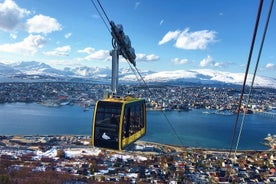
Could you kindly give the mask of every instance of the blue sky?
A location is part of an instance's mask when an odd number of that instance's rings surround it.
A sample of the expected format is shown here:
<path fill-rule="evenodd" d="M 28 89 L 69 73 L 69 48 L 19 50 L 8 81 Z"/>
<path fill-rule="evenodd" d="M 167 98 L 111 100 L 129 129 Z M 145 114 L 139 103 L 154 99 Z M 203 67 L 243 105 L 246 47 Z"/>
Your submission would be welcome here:
<path fill-rule="evenodd" d="M 110 20 L 123 25 L 125 34 L 129 36 L 137 54 L 136 63 L 139 70 L 165 71 L 199 69 L 210 69 L 231 72 L 244 72 L 248 56 L 259 3 L 257 0 L 244 0 L 240 1 L 224 0 L 190 0 L 111 0 L 100 0 Z M 89 66 L 90 67 L 111 67 L 109 52 L 112 48 L 111 41 L 111 35 L 90 0 L 43 0 L 0 0 L 0 63 L 10 63 L 24 61 L 37 61 L 46 63 L 56 68 Z M 257 75 L 266 76 L 276 78 L 276 14 L 275 7 L 272 13 L 265 43 Z M 253 72 L 270 2 L 266 0 L 263 5 L 263 11 L 260 22 L 260 27 L 256 41 L 256 45 L 252 59 L 251 74 Z M 128 67 L 127 63 L 121 58 L 120 67 Z"/>

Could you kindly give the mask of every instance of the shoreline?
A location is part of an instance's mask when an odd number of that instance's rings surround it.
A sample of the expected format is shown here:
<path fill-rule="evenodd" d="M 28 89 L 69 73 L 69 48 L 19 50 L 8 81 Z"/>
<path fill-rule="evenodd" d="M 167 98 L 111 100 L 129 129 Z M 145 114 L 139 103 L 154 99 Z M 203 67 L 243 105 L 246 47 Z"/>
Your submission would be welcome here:
<path fill-rule="evenodd" d="M 77 102 L 79 103 L 73 103 L 69 101 L 64 103 L 54 102 L 56 101 L 45 100 L 47 101 L 39 102 L 30 102 L 30 104 L 36 104 L 40 105 L 44 107 L 53 108 L 61 108 L 65 106 L 77 106 L 84 109 L 84 112 L 95 109 L 94 108 L 95 104 L 92 104 L 88 103 L 88 104 Z M 233 111 L 228 109 L 227 111 L 231 111 L 231 114 L 225 113 L 224 113 L 218 109 L 214 109 L 198 108 L 180 109 L 168 109 L 170 110 L 164 109 L 160 109 L 148 108 L 145 110 L 149 111 L 158 112 L 162 111 L 163 112 L 169 112 L 173 111 L 180 112 L 188 112 L 196 109 L 204 111 L 201 113 L 210 114 L 214 114 L 227 116 L 232 115 L 236 115 L 237 113 Z M 276 112 L 266 111 L 252 111 L 254 115 L 255 114 L 269 116 L 276 117 Z M 28 104 L 28 102 L 1 102 L 0 105 L 3 104 L 8 104 L 19 103 Z M 210 113 L 212 110 L 217 111 L 219 112 L 217 113 Z M 206 112 L 206 111 L 211 111 L 207 113 Z"/>
<path fill-rule="evenodd" d="M 46 143 L 49 139 L 57 139 L 59 140 L 74 139 L 82 142 L 85 141 L 87 146 L 91 148 L 90 142 L 91 144 L 91 135 L 80 134 L 78 135 L 67 134 L 45 135 L 18 135 L 20 134 L 14 135 L 1 135 L 0 133 L 0 147 L 1 145 L 1 140 L 6 139 L 23 145 L 34 144 Z M 164 144 L 150 141 L 138 140 L 131 145 L 138 145 L 140 144 L 144 146 L 149 145 L 153 145 L 161 147 L 163 146 L 168 147 L 170 147 L 176 150 L 184 150 L 182 149 L 189 150 L 197 150 L 215 152 L 230 152 L 230 149 L 209 148 L 200 147 L 182 146 L 170 144 Z M 269 145 L 266 145 L 265 142 L 263 144 L 267 146 L 268 148 L 267 150 L 252 150 L 254 149 L 248 150 L 238 150 L 236 151 L 237 153 L 242 152 L 261 152 L 270 151 L 274 151 L 276 150 L 271 147 L 269 148 Z M 233 154 L 235 151 L 233 148 L 231 151 Z M 267 141 L 267 137 L 263 139 Z M 127 149 L 122 150 L 125 151 L 129 149 Z"/>

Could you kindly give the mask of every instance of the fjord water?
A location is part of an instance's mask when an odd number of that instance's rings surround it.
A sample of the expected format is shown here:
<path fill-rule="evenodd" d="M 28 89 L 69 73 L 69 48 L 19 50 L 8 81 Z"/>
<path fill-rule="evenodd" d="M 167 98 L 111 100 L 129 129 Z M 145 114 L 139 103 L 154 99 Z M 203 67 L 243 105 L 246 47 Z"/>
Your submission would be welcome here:
<path fill-rule="evenodd" d="M 236 115 L 229 115 L 207 114 L 202 113 L 203 109 L 194 109 L 188 112 L 169 111 L 165 112 L 166 117 L 161 111 L 147 111 L 147 134 L 141 139 L 147 141 L 176 145 L 181 145 L 189 147 L 196 147 L 222 149 L 229 149 L 231 141 Z M 93 109 L 86 111 L 81 107 L 77 106 L 64 106 L 57 108 L 51 108 L 33 103 L 28 104 L 22 103 L 12 103 L 10 104 L 0 104 L 0 135 L 62 135 L 66 134 L 77 135 L 91 135 L 92 120 L 93 114 Z M 246 116 L 238 150 L 264 150 L 269 149 L 262 144 L 268 133 L 276 134 L 275 118 L 256 114 L 251 114 Z M 242 116 L 240 119 L 237 130 L 238 132 Z"/>

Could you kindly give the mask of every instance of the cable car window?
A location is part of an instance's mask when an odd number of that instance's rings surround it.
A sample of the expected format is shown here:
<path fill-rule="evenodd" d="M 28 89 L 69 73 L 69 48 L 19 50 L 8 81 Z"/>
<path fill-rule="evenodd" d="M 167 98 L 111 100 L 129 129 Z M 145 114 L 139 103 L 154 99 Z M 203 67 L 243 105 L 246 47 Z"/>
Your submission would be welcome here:
<path fill-rule="evenodd" d="M 144 121 L 143 117 L 144 117 L 143 107 L 143 103 L 139 102 L 135 103 L 126 105 L 124 116 L 124 121 L 122 134 L 123 138 L 127 138 L 132 135 L 136 133 L 142 129 L 143 127 L 144 129 Z"/>
<path fill-rule="evenodd" d="M 116 103 L 100 101 L 99 100 L 96 114 L 95 129 L 95 138 L 94 138 L 96 146 L 109 148 L 114 149 L 118 149 L 118 145 L 119 127 L 120 117 L 122 105 L 121 103 Z"/>
<path fill-rule="evenodd" d="M 125 109 L 124 119 L 122 134 L 123 134 L 122 137 L 124 138 L 129 137 L 130 133 L 129 135 L 130 125 L 130 107 L 127 107 L 127 109 Z"/>

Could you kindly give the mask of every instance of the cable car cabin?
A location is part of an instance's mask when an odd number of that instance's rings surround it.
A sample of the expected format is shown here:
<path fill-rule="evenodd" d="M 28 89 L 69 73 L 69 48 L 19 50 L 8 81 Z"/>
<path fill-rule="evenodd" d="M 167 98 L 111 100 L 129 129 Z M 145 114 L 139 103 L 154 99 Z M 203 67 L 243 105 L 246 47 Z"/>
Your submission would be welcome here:
<path fill-rule="evenodd" d="M 109 98 L 102 100 L 98 101 L 95 106 L 92 128 L 92 145 L 99 147 L 117 150 L 121 150 L 125 147 L 132 143 L 143 136 L 146 132 L 146 109 L 145 100 L 131 97 L 127 97 L 125 98 Z"/>

